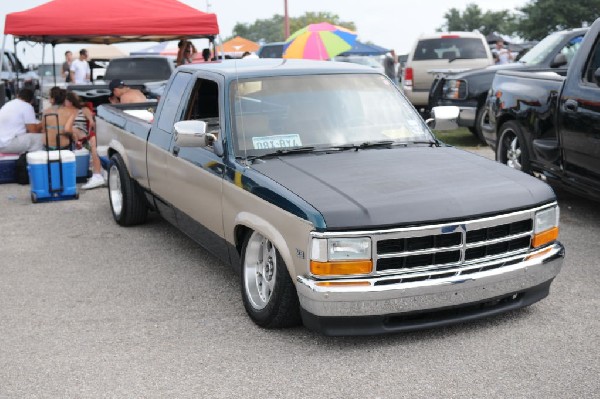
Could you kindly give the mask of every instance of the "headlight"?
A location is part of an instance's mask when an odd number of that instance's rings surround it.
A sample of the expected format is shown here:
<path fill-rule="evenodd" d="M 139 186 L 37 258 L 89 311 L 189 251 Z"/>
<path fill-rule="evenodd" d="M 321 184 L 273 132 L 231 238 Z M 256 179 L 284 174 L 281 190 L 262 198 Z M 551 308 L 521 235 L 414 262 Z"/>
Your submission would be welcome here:
<path fill-rule="evenodd" d="M 315 275 L 344 275 L 367 274 L 371 273 L 372 267 L 371 240 L 367 237 L 360 238 L 337 238 L 321 239 L 313 238 L 311 248 L 311 260 L 310 265 L 311 273 Z"/>
<path fill-rule="evenodd" d="M 445 83 L 443 89 L 443 97 L 447 99 L 462 99 L 466 98 L 467 88 L 467 84 L 465 80 L 448 79 Z"/>
<path fill-rule="evenodd" d="M 534 228 L 534 235 L 532 243 L 532 247 L 536 248 L 554 241 L 558 238 L 559 227 L 559 206 L 554 207 L 538 211 L 535 215 Z"/>

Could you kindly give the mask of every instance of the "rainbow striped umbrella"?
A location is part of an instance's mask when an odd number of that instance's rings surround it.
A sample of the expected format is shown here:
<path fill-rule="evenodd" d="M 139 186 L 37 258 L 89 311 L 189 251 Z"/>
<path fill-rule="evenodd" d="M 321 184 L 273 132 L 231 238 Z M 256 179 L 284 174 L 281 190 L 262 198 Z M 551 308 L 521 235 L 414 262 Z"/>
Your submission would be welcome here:
<path fill-rule="evenodd" d="M 293 58 L 323 60 L 331 58 L 352 48 L 356 39 L 356 33 L 345 28 L 322 22 L 324 23 L 311 24 L 297 31 L 287 39 L 284 48 L 283 58 Z"/>

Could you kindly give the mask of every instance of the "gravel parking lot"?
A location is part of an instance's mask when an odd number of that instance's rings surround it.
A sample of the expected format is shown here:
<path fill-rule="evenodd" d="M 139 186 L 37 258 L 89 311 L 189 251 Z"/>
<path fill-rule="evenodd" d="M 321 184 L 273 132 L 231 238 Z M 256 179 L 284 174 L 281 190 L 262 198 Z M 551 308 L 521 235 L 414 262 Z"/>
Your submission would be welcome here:
<path fill-rule="evenodd" d="M 153 215 L 145 226 L 121 229 L 112 221 L 105 188 L 82 193 L 80 200 L 32 205 L 29 199 L 29 187 L 5 183 L 0 189 L 0 398 L 35 397 L 86 397 L 325 398 L 456 398 L 585 398 L 598 397 L 600 390 L 599 260 L 600 210 L 598 204 L 559 191 L 562 224 L 560 237 L 568 253 L 562 271 L 554 283 L 548 298 L 528 308 L 474 323 L 432 330 L 387 336 L 331 338 L 317 335 L 301 327 L 273 332 L 256 327 L 244 313 L 237 275 L 163 220 Z"/>

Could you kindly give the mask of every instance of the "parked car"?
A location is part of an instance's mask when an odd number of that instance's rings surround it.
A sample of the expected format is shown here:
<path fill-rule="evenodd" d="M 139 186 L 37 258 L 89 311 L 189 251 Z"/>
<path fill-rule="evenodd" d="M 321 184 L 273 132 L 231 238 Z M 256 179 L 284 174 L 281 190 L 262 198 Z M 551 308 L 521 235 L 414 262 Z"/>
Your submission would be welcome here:
<path fill-rule="evenodd" d="M 283 54 L 283 49 L 286 42 L 273 42 L 271 43 L 267 43 L 262 45 L 257 52 L 258 58 L 282 58 Z"/>
<path fill-rule="evenodd" d="M 35 72 L 25 68 L 14 52 L 5 49 L 3 60 L 2 58 L 2 68 L 0 74 L 0 79 L 5 83 L 5 97 L 6 101 L 13 99 L 20 89 L 25 88 L 31 89 L 35 95 L 34 108 L 37 112 L 39 109 L 39 99 L 40 81 L 39 76 Z"/>
<path fill-rule="evenodd" d="M 496 159 L 517 170 L 539 174 L 549 181 L 586 196 L 600 201 L 600 18 L 590 28 L 571 62 L 565 77 L 551 69 L 540 73 L 500 71 L 496 74 L 488 101 L 491 129 L 483 131 L 486 142 L 496 150 Z"/>
<path fill-rule="evenodd" d="M 108 103 L 111 94 L 108 88 L 108 84 L 111 80 L 116 79 L 122 80 L 130 87 L 141 89 L 148 96 L 152 98 L 158 97 L 163 88 L 165 83 L 170 77 L 175 68 L 174 64 L 170 58 L 162 56 L 130 56 L 110 60 L 106 68 L 106 72 L 103 76 L 99 76 L 92 84 L 84 85 L 68 84 L 68 90 L 77 93 L 85 102 L 90 102 L 96 107 L 101 104 Z"/>
<path fill-rule="evenodd" d="M 340 62 L 348 62 L 371 67 L 380 72 L 384 73 L 384 68 L 379 58 L 380 57 L 367 56 L 349 55 L 347 56 L 337 56 L 333 58 L 333 61 Z"/>
<path fill-rule="evenodd" d="M 553 191 L 545 183 L 482 157 L 440 144 L 397 87 L 375 69 L 347 63 L 294 60 L 250 60 L 246 61 L 183 65 L 175 71 L 157 107 L 147 104 L 100 105 L 96 129 L 99 141 L 107 144 L 110 158 L 108 196 L 114 220 L 123 227 L 145 222 L 148 210 L 154 210 L 239 272 L 242 301 L 250 318 L 260 326 L 273 329 L 301 323 L 312 329 L 334 335 L 385 333 L 459 323 L 527 306 L 545 297 L 561 266 L 564 252 L 558 240 L 558 209 Z M 433 122 L 436 128 L 453 127 L 459 111 L 456 107 L 436 108 Z"/>
<path fill-rule="evenodd" d="M 584 36 L 588 29 L 582 28 L 553 33 L 540 42 L 525 54 L 518 62 L 501 65 L 496 65 L 464 72 L 440 76 L 434 81 L 429 94 L 429 106 L 452 105 L 458 106 L 461 110 L 461 117 L 458 125 L 466 127 L 483 142 L 484 140 L 483 129 L 489 129 L 489 119 L 485 105 L 486 99 L 494 77 L 497 71 L 503 70 L 520 71 L 528 71 L 552 69 L 565 71 L 579 48 Z"/>
<path fill-rule="evenodd" d="M 494 64 L 493 57 L 485 38 L 482 34 L 471 32 L 450 32 L 425 35 L 418 38 L 409 54 L 405 66 L 402 71 L 402 85 L 405 95 L 417 109 L 429 110 L 429 92 L 437 73 L 460 72 L 471 69 L 484 67 Z"/>
<path fill-rule="evenodd" d="M 62 73 L 62 63 L 45 63 L 37 65 L 35 70 L 40 78 L 40 82 L 41 92 L 42 97 L 47 98 L 50 90 L 55 85 L 59 87 L 66 88 L 66 84 L 64 76 Z"/>

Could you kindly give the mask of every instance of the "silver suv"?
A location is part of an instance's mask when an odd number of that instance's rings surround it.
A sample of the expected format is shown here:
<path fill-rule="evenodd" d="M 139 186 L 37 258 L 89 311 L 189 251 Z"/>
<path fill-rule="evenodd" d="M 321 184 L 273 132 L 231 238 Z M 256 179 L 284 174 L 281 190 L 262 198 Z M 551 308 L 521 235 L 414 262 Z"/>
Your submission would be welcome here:
<path fill-rule="evenodd" d="M 484 36 L 480 33 L 468 32 L 449 32 L 421 36 L 416 42 L 408 56 L 407 62 L 402 74 L 402 85 L 404 92 L 413 105 L 418 109 L 427 107 L 430 88 L 437 73 L 445 73 L 460 72 L 470 69 L 483 67 L 494 64 L 493 56 Z"/>

